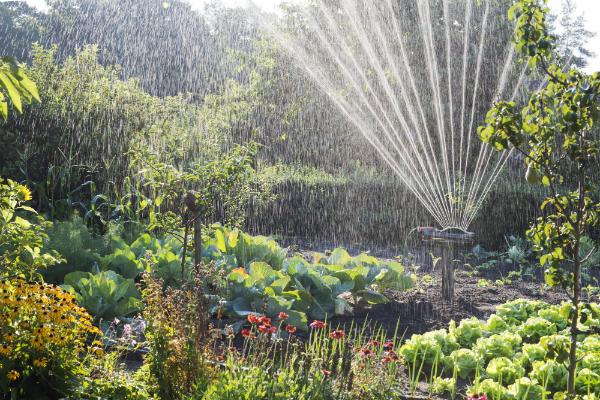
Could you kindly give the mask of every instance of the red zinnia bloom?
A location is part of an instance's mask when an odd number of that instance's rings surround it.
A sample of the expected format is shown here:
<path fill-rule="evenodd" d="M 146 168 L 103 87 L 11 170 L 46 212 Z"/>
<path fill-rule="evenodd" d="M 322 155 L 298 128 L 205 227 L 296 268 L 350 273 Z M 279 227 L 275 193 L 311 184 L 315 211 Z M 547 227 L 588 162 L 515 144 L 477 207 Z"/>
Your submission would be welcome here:
<path fill-rule="evenodd" d="M 383 346 L 385 348 L 383 349 L 392 350 L 394 347 L 394 342 L 392 341 L 386 341 Z"/>
<path fill-rule="evenodd" d="M 243 337 L 247 337 L 249 338 L 253 337 L 253 335 L 251 331 L 251 329 L 243 329 L 241 330 L 241 334 Z"/>
<path fill-rule="evenodd" d="M 363 347 L 359 352 L 361 356 L 366 357 L 371 357 L 373 354 L 372 350 L 368 349 L 370 348 Z"/>
<path fill-rule="evenodd" d="M 317 329 L 321 329 L 325 328 L 326 325 L 327 324 L 322 321 L 314 320 L 310 325 L 311 328 Z"/>
<path fill-rule="evenodd" d="M 285 328 L 288 333 L 292 334 L 296 332 L 297 330 L 297 328 L 295 326 L 287 325 Z"/>
<path fill-rule="evenodd" d="M 266 325 L 260 325 L 259 328 L 258 328 L 260 332 L 267 334 L 272 334 L 276 332 L 276 327 L 270 325 L 264 324 Z"/>
<path fill-rule="evenodd" d="M 332 331 L 329 336 L 333 339 L 340 339 L 344 337 L 345 336 L 345 332 L 341 330 L 334 330 L 336 331 Z"/>
<path fill-rule="evenodd" d="M 261 316 L 259 319 L 259 322 L 265 325 L 271 325 L 271 319 L 265 316 Z"/>
<path fill-rule="evenodd" d="M 387 363 L 397 361 L 399 359 L 397 355 L 394 351 L 386 351 L 385 353 L 384 351 L 384 356 L 383 361 Z"/>
<path fill-rule="evenodd" d="M 278 318 L 281 320 L 287 320 L 289 318 L 288 314 L 285 313 L 285 312 L 281 312 L 278 314 Z"/>
<path fill-rule="evenodd" d="M 322 372 L 325 377 L 326 375 L 326 377 L 331 375 L 331 371 L 324 369 L 322 369 Z"/>
<path fill-rule="evenodd" d="M 255 325 L 259 324 L 261 322 L 259 317 L 258 316 L 254 314 L 249 314 L 251 315 L 248 315 L 247 319 L 250 324 Z"/>

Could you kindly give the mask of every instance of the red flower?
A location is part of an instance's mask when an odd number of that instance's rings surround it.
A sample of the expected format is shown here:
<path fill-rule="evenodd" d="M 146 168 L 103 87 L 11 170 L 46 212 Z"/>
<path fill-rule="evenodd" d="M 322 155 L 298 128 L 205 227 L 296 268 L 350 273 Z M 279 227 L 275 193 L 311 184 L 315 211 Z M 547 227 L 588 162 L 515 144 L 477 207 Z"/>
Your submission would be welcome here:
<path fill-rule="evenodd" d="M 310 325 L 311 328 L 316 329 L 321 329 L 325 328 L 326 325 L 327 324 L 322 321 L 314 320 Z"/>
<path fill-rule="evenodd" d="M 297 328 L 295 326 L 287 325 L 285 328 L 286 331 L 291 334 L 295 333 L 297 330 Z"/>
<path fill-rule="evenodd" d="M 266 324 L 262 325 L 261 324 L 258 328 L 260 332 L 267 334 L 271 334 L 275 333 L 277 328 L 273 326 Z"/>
<path fill-rule="evenodd" d="M 322 369 L 322 372 L 325 377 L 327 377 L 331 375 L 331 371 L 324 369 Z"/>
<path fill-rule="evenodd" d="M 242 329 L 241 331 L 241 335 L 244 337 L 250 338 L 254 336 L 253 335 L 251 331 L 251 329 Z"/>
<path fill-rule="evenodd" d="M 359 352 L 361 356 L 366 357 L 371 357 L 373 354 L 372 350 L 366 347 L 363 347 Z"/>
<path fill-rule="evenodd" d="M 386 363 L 398 361 L 398 359 L 399 359 L 397 355 L 394 351 L 391 350 L 389 351 L 384 352 L 384 356 L 383 361 Z"/>
<path fill-rule="evenodd" d="M 265 316 L 261 316 L 259 319 L 259 322 L 265 325 L 271 325 L 271 319 Z"/>
<path fill-rule="evenodd" d="M 288 314 L 285 313 L 285 312 L 281 312 L 278 314 L 278 318 L 281 320 L 287 320 L 289 318 Z"/>
<path fill-rule="evenodd" d="M 341 330 L 334 330 L 336 331 L 332 331 L 329 336 L 333 339 L 341 339 L 345 336 L 345 332 Z"/>
<path fill-rule="evenodd" d="M 369 343 L 370 346 L 374 347 L 378 347 L 380 346 L 380 342 L 376 340 L 371 340 Z"/>
<path fill-rule="evenodd" d="M 487 400 L 487 398 L 486 394 L 474 394 L 476 395 L 471 395 L 466 399 L 471 400 Z"/>
<path fill-rule="evenodd" d="M 258 316 L 254 314 L 249 314 L 251 315 L 248 315 L 247 319 L 250 324 L 255 325 L 259 324 L 261 322 L 259 317 Z"/>
<path fill-rule="evenodd" d="M 393 350 L 394 348 L 394 342 L 392 341 L 386 341 L 383 346 L 385 350 Z"/>

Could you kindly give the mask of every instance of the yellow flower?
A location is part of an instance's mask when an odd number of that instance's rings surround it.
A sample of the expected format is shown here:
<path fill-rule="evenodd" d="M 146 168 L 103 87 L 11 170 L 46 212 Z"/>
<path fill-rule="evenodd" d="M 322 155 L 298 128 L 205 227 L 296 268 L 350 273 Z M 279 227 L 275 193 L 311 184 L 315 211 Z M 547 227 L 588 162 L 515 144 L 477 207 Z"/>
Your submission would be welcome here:
<path fill-rule="evenodd" d="M 43 368 L 47 366 L 47 359 L 43 357 L 42 358 L 36 359 L 33 360 L 33 365 L 38 368 Z"/>
<path fill-rule="evenodd" d="M 3 345 L 0 345 L 0 355 L 10 355 L 12 351 L 12 347 L 9 346 L 5 344 L 1 344 Z"/>
<path fill-rule="evenodd" d="M 19 372 L 15 371 L 16 370 L 12 370 L 8 372 L 7 375 L 6 375 L 9 381 L 14 381 L 18 379 L 20 375 Z"/>
<path fill-rule="evenodd" d="M 31 193 L 29 189 L 25 186 L 20 186 L 19 189 L 19 195 L 21 200 L 24 201 L 28 201 L 32 199 Z"/>
<path fill-rule="evenodd" d="M 5 340 L 10 342 L 14 340 L 14 335 L 11 333 L 6 333 L 4 336 Z"/>

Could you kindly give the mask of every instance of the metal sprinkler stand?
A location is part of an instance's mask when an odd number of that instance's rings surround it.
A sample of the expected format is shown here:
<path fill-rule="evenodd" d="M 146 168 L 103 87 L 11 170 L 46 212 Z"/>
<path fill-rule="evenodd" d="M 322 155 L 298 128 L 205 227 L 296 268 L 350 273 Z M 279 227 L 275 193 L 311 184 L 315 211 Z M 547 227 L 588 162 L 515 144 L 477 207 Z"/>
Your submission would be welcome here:
<path fill-rule="evenodd" d="M 454 261 L 457 257 L 457 250 L 467 245 L 472 244 L 475 236 L 474 233 L 463 230 L 459 228 L 447 228 L 442 230 L 432 227 L 418 227 L 417 231 L 423 241 L 432 245 L 435 254 L 441 254 L 441 260 L 440 261 L 442 270 L 442 300 L 452 306 L 454 302 L 454 290 L 455 284 L 454 265 Z"/>

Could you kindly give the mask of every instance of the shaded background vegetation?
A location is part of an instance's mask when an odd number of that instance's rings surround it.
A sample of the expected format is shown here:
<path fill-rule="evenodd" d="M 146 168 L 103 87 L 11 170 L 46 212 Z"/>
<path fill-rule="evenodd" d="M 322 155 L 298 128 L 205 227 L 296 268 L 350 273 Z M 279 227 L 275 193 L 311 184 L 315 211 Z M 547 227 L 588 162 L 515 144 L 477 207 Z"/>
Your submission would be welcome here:
<path fill-rule="evenodd" d="M 80 203 L 90 210 L 101 193 L 114 202 L 136 175 L 130 164 L 130 150 L 141 149 L 157 153 L 162 161 L 183 169 L 195 162 L 218 160 L 237 144 L 259 143 L 259 151 L 255 163 L 258 173 L 254 179 L 272 182 L 276 199 L 269 203 L 251 204 L 245 226 L 251 231 L 324 242 L 398 248 L 411 228 L 433 222 L 417 200 L 389 170 L 365 140 L 275 45 L 260 33 L 260 15 L 221 6 L 216 0 L 198 12 L 182 1 L 138 0 L 112 1 L 82 0 L 51 0 L 48 13 L 41 13 L 20 2 L 3 2 L 0 6 L 1 29 L 0 54 L 12 54 L 29 63 L 29 73 L 39 85 L 42 101 L 22 116 L 14 114 L 0 129 L 1 147 L 0 174 L 33 186 L 36 206 L 56 218 L 65 216 Z M 543 195 L 526 184 L 521 161 L 510 162 L 473 226 L 485 244 L 500 242 L 504 234 L 521 233 L 538 212 L 536 204 Z M 489 35 L 506 41 L 512 32 L 504 22 L 508 1 L 493 2 Z M 287 13 L 289 24 L 293 23 L 294 9 Z M 509 205 L 502 208 L 493 206 L 497 201 Z M 415 23 L 408 14 L 406 24 Z"/>

